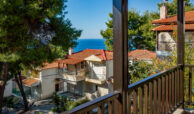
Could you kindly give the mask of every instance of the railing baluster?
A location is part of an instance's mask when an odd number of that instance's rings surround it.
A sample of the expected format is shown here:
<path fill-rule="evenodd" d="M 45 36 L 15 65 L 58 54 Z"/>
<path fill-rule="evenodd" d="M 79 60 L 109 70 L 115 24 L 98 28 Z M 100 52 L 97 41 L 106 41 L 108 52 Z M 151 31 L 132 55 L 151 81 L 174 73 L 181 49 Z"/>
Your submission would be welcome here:
<path fill-rule="evenodd" d="M 138 114 L 138 105 L 137 100 L 138 96 L 137 98 L 138 92 L 138 90 L 136 88 L 133 93 L 133 98 L 134 96 L 133 103 L 133 114 Z"/>
<path fill-rule="evenodd" d="M 174 77 L 175 71 L 173 71 L 172 74 L 172 111 L 174 108 L 174 103 L 175 101 L 174 100 L 175 96 L 174 92 L 175 94 L 174 89 Z"/>
<path fill-rule="evenodd" d="M 169 75 L 169 110 L 171 113 L 172 105 L 172 72 L 170 72 Z"/>
<path fill-rule="evenodd" d="M 139 90 L 139 113 L 142 114 L 143 114 L 143 87 L 140 87 Z"/>
<path fill-rule="evenodd" d="M 154 112 L 152 113 L 157 114 L 158 105 L 156 104 L 158 104 L 157 101 L 157 82 L 158 81 L 154 80 L 154 102 L 153 106 Z"/>
<path fill-rule="evenodd" d="M 192 99 L 192 67 L 189 67 L 189 85 L 188 85 L 189 87 L 188 92 L 189 104 L 191 107 Z"/>
<path fill-rule="evenodd" d="M 98 114 L 104 114 L 104 104 L 102 104 L 102 105 L 98 107 Z"/>
<path fill-rule="evenodd" d="M 164 114 L 165 112 L 165 79 L 166 78 L 162 77 L 162 113 Z"/>
<path fill-rule="evenodd" d="M 166 77 L 166 113 L 167 113 L 169 109 L 168 98 L 169 98 L 168 94 L 169 90 L 168 83 L 168 79 L 169 75 L 168 77 L 169 74 L 167 74 Z"/>
<path fill-rule="evenodd" d="M 108 102 L 108 114 L 113 114 L 113 104 L 114 104 L 112 100 Z"/>
<path fill-rule="evenodd" d="M 180 78 L 180 71 L 178 67 L 177 72 L 177 101 L 176 105 L 179 105 L 180 101 L 180 88 L 181 84 L 179 80 Z"/>
<path fill-rule="evenodd" d="M 153 114 L 153 108 L 152 95 L 152 91 L 153 93 L 152 88 L 152 82 L 150 82 L 149 85 L 149 103 L 150 113 L 148 114 Z"/>
<path fill-rule="evenodd" d="M 183 69 L 184 69 L 182 65 L 179 69 L 179 84 L 180 82 L 179 90 L 180 88 L 179 92 L 180 96 L 179 94 L 179 103 L 182 103 L 182 107 L 184 108 L 184 74 Z"/>
<path fill-rule="evenodd" d="M 127 95 L 128 104 L 127 102 L 128 106 L 127 105 L 128 109 L 127 107 L 127 113 L 130 114 L 131 114 L 131 92 L 128 92 L 128 97 Z"/>
<path fill-rule="evenodd" d="M 148 114 L 148 85 L 147 84 L 144 85 L 145 87 L 144 86 L 145 90 L 145 109 L 144 114 Z"/>
<path fill-rule="evenodd" d="M 174 102 L 174 106 L 176 109 L 177 101 L 177 69 L 175 70 L 174 79 L 174 94 L 175 92 L 174 96 L 175 100 Z"/>
<path fill-rule="evenodd" d="M 161 85 L 161 79 L 159 77 L 158 82 L 158 114 L 161 114 L 161 88 L 162 90 Z"/>

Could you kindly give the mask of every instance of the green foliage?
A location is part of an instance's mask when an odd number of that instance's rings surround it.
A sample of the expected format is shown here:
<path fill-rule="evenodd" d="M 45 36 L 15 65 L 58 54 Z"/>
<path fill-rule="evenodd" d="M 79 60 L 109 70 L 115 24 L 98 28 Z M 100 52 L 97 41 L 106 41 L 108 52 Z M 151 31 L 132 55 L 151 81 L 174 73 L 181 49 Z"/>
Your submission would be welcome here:
<path fill-rule="evenodd" d="M 177 48 L 176 48 L 171 52 L 170 56 L 169 56 L 164 59 L 165 60 L 155 59 L 152 61 L 154 66 L 160 71 L 163 71 L 171 68 L 177 66 Z M 185 43 L 184 56 L 185 54 L 184 59 L 185 64 L 193 65 L 194 63 L 194 58 L 193 60 L 194 54 L 194 49 L 192 43 L 192 35 L 188 37 L 188 41 Z M 173 34 L 176 34 L 174 35 L 173 36 L 174 40 L 177 41 L 177 31 L 173 31 Z"/>
<path fill-rule="evenodd" d="M 90 100 L 84 99 L 83 99 L 76 101 L 71 101 L 66 98 L 67 97 L 61 96 L 63 97 L 58 96 L 57 92 L 56 94 L 55 92 L 52 98 L 52 103 L 56 106 L 51 110 L 54 112 L 58 112 L 58 113 L 73 109 L 74 108 L 89 101 Z"/>
<path fill-rule="evenodd" d="M 157 12 L 151 12 L 145 11 L 145 13 L 141 15 L 136 11 L 134 9 L 130 9 L 128 13 L 128 32 L 129 50 L 131 50 L 141 48 L 145 48 L 150 50 L 154 50 L 155 46 L 155 38 L 156 36 L 154 31 L 151 30 L 154 28 L 154 27 L 151 22 L 152 20 L 159 19 L 159 13 Z M 107 21 L 106 24 L 107 27 L 106 30 L 101 30 L 101 32 L 100 32 L 102 36 L 105 40 L 106 49 L 109 50 L 113 50 L 113 14 L 109 14 L 110 20 Z M 166 3 L 166 5 L 168 9 L 168 15 L 171 16 L 177 14 L 177 0 L 173 0 L 172 2 Z M 185 11 L 189 11 L 194 10 L 194 7 L 190 0 L 186 0 L 185 5 Z M 158 3 L 158 10 L 162 5 L 164 3 Z"/>
<path fill-rule="evenodd" d="M 58 112 L 59 113 L 67 110 L 67 106 L 69 105 L 67 105 L 69 101 L 68 101 L 66 97 L 59 97 L 57 93 L 54 93 L 53 97 L 52 98 L 52 103 L 56 106 L 51 110 L 54 112 Z"/>
<path fill-rule="evenodd" d="M 46 62 L 50 62 L 57 58 L 62 57 L 67 52 L 68 48 L 76 45 L 75 39 L 81 35 L 81 31 L 73 28 L 71 22 L 64 17 L 67 12 L 65 12 L 66 5 L 65 4 L 66 0 L 7 0 L 1 0 L 0 5 L 0 37 L 0 62 L 8 62 L 12 64 L 14 63 L 18 70 L 23 70 L 25 66 L 30 69 L 31 68 L 35 68 L 42 65 L 42 63 Z"/>
<path fill-rule="evenodd" d="M 155 12 L 151 13 L 150 14 L 147 10 L 143 15 L 141 15 L 136 11 L 133 9 L 131 9 L 128 13 L 128 36 L 129 46 L 129 50 L 133 50 L 134 48 L 138 49 L 139 48 L 145 48 L 145 47 L 150 50 L 154 50 L 155 44 L 155 33 L 153 30 L 152 32 L 153 26 L 151 23 L 151 20 L 159 17 L 159 14 Z M 100 32 L 103 38 L 106 39 L 105 43 L 107 51 L 108 50 L 113 50 L 113 15 L 111 14 L 109 14 L 109 16 L 111 19 L 106 22 L 107 29 L 105 30 L 101 30 L 101 32 Z"/>
<path fill-rule="evenodd" d="M 89 101 L 88 99 L 83 99 L 76 101 L 71 103 L 71 104 L 68 108 L 68 110 L 70 110 L 76 107 Z"/>
<path fill-rule="evenodd" d="M 132 64 L 129 64 L 128 68 L 129 70 L 129 76 L 131 80 L 130 84 L 131 83 L 133 83 L 143 79 L 151 75 L 156 73 L 156 68 L 151 64 L 145 61 L 139 60 L 141 61 L 134 60 Z"/>
<path fill-rule="evenodd" d="M 177 0 L 172 0 L 171 2 L 165 3 L 166 7 L 167 5 L 168 16 L 172 16 L 177 14 Z M 189 11 L 194 10 L 194 6 L 193 5 L 190 1 L 191 0 L 185 0 L 185 11 Z M 164 3 L 158 3 L 158 10 L 163 4 Z"/>
<path fill-rule="evenodd" d="M 18 108 L 18 107 L 23 105 L 24 104 L 20 103 L 20 98 L 14 97 L 15 96 L 11 96 L 7 97 L 4 97 L 3 100 L 3 106 L 5 106 L 9 108 Z"/>

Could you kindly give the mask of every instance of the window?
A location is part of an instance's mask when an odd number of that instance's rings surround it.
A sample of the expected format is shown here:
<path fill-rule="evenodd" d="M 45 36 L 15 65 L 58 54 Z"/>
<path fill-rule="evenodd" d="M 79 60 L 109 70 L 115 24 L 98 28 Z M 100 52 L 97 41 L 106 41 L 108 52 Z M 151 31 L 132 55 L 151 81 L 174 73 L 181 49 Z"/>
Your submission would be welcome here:
<path fill-rule="evenodd" d="M 87 68 L 86 67 L 86 63 L 85 62 L 81 62 L 81 69 Z"/>
<path fill-rule="evenodd" d="M 97 92 L 98 90 L 98 86 L 97 84 L 95 89 L 96 89 Z"/>

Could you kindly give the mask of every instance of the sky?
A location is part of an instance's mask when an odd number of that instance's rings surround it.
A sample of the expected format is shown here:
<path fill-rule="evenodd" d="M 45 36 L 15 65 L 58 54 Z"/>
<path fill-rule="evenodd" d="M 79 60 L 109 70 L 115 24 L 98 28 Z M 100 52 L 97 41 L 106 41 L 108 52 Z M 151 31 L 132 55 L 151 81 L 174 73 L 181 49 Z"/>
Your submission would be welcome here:
<path fill-rule="evenodd" d="M 112 1 L 114 0 L 68 0 L 67 4 L 66 2 L 67 7 L 66 10 L 68 13 L 66 16 L 66 18 L 70 19 L 71 22 L 73 26 L 74 27 L 83 31 L 81 37 L 79 38 L 102 38 L 102 36 L 100 34 L 100 30 L 105 30 L 106 28 L 105 21 L 106 23 L 109 19 L 110 21 L 109 14 L 110 13 L 112 13 Z M 164 0 L 129 0 L 128 7 L 131 8 L 135 8 L 136 10 L 137 11 L 141 13 L 145 12 L 146 10 L 151 11 L 159 11 L 157 5 L 157 3 L 159 3 L 163 1 Z M 194 0 L 191 0 L 192 3 L 194 3 Z M 168 0 L 170 1 L 172 0 Z"/>

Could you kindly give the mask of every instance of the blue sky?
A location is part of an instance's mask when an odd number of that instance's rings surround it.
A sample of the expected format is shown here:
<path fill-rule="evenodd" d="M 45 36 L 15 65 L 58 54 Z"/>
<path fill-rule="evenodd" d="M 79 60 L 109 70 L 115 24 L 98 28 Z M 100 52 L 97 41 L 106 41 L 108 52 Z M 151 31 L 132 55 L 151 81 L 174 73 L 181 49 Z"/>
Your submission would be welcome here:
<path fill-rule="evenodd" d="M 65 4 L 67 5 L 66 11 L 68 11 L 68 13 L 66 16 L 66 18 L 70 19 L 73 25 L 73 27 L 83 30 L 82 34 L 80 38 L 102 38 L 102 36 L 100 34 L 100 30 L 105 30 L 106 28 L 105 22 L 109 19 L 110 19 L 108 15 L 111 11 L 112 13 L 112 0 L 67 0 L 69 1 Z M 158 11 L 157 3 L 162 2 L 162 0 L 129 0 L 129 9 L 131 8 L 135 8 L 137 11 L 141 13 L 147 10 L 152 11 Z M 191 0 L 192 3 L 194 3 L 194 0 Z"/>

